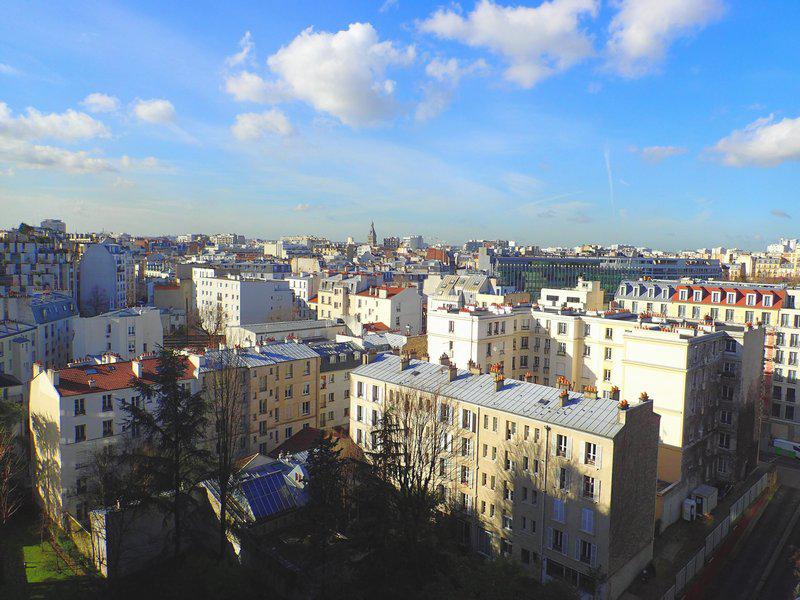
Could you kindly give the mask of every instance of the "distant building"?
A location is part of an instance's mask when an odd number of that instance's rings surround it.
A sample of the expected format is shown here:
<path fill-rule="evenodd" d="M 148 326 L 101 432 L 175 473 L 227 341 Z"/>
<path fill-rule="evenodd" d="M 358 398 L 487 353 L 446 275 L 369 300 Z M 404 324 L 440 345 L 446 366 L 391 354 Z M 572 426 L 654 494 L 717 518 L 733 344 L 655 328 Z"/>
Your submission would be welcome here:
<path fill-rule="evenodd" d="M 59 233 L 66 233 L 66 224 L 62 220 L 58 219 L 46 219 L 42 220 L 40 226 L 46 229 L 50 229 Z"/>
<path fill-rule="evenodd" d="M 537 304 L 541 306 L 593 311 L 605 309 L 605 293 L 601 286 L 599 281 L 585 281 L 580 277 L 577 284 L 574 288 L 563 289 L 557 288 L 542 288 Z"/>
<path fill-rule="evenodd" d="M 72 358 L 73 323 L 78 313 L 75 302 L 70 295 L 62 292 L 51 292 L 49 293 L 37 293 L 30 296 L 0 298 L 0 321 L 7 320 L 23 322 L 36 328 L 34 359 L 47 368 L 59 368 L 65 366 Z"/>
<path fill-rule="evenodd" d="M 163 328 L 161 310 L 155 307 L 135 307 L 113 311 L 92 317 L 80 318 L 74 320 L 74 338 L 72 342 L 72 356 L 76 359 L 112 353 L 124 360 L 130 360 L 147 353 L 154 352 L 163 345 Z"/>
<path fill-rule="evenodd" d="M 375 230 L 374 221 L 371 224 L 370 231 L 368 235 L 367 241 L 368 245 L 373 246 L 377 246 L 377 235 Z"/>
<path fill-rule="evenodd" d="M 128 306 L 130 288 L 135 291 L 135 283 L 133 259 L 130 252 L 118 244 L 107 241 L 99 244 L 93 244 L 87 247 L 80 260 L 78 285 L 79 289 L 79 308 L 81 316 L 93 316 Z"/>
<path fill-rule="evenodd" d="M 334 320 L 292 320 L 266 323 L 256 323 L 227 326 L 226 331 L 226 338 L 228 345 L 245 347 L 265 344 L 276 341 L 282 341 L 288 338 L 303 340 L 322 339 L 335 340 L 337 336 L 346 332 L 347 328 L 343 322 Z"/>

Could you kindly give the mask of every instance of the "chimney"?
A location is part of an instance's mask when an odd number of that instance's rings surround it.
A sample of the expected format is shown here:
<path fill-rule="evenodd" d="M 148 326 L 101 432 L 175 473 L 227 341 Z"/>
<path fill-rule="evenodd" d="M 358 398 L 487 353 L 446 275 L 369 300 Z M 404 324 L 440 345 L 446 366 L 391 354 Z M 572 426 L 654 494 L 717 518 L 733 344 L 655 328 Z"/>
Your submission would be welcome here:
<path fill-rule="evenodd" d="M 131 361 L 131 366 L 134 377 L 139 378 L 142 376 L 141 362 L 137 359 Z"/>
<path fill-rule="evenodd" d="M 400 370 L 404 370 L 409 366 L 410 362 L 410 356 L 409 354 L 405 352 L 401 354 L 400 365 Z"/>
<path fill-rule="evenodd" d="M 529 383 L 531 382 L 533 378 L 533 374 L 529 371 L 527 371 L 524 375 L 523 380 L 524 378 L 524 381 Z"/>
<path fill-rule="evenodd" d="M 563 391 L 567 391 L 571 388 L 571 384 L 567 378 L 563 376 L 559 376 L 557 379 L 557 388 Z"/>
<path fill-rule="evenodd" d="M 455 380 L 457 377 L 458 371 L 456 365 L 455 365 L 451 363 L 448 366 L 449 381 L 451 382 Z"/>
<path fill-rule="evenodd" d="M 566 406 L 569 402 L 569 393 L 567 389 L 562 389 L 559 395 L 559 403 L 560 407 L 562 407 Z"/>
<path fill-rule="evenodd" d="M 583 396 L 588 399 L 597 399 L 598 395 L 597 387 L 586 385 L 588 386 L 584 386 L 583 392 Z"/>
<path fill-rule="evenodd" d="M 470 360 L 468 364 L 468 369 L 471 375 L 478 375 L 482 374 L 482 371 L 480 367 L 474 361 Z"/>
<path fill-rule="evenodd" d="M 449 366 L 451 363 L 449 357 L 446 353 L 444 353 L 440 356 L 439 361 L 439 363 L 444 366 Z"/>
<path fill-rule="evenodd" d="M 362 356 L 362 364 L 366 365 L 371 363 L 374 361 L 376 354 L 374 350 L 369 350 L 365 352 L 364 352 Z"/>
<path fill-rule="evenodd" d="M 504 386 L 504 382 L 505 378 L 503 374 L 501 373 L 496 373 L 495 376 L 494 381 L 495 387 L 495 391 L 498 392 L 502 390 Z"/>

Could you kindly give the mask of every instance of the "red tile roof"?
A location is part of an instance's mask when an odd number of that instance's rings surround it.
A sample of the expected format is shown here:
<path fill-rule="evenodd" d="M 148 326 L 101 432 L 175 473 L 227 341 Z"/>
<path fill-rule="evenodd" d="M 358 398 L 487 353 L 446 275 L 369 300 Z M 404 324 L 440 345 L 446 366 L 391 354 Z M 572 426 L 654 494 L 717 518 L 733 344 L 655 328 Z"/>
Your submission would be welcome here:
<path fill-rule="evenodd" d="M 84 394 L 112 391 L 130 388 L 133 377 L 132 361 L 126 361 L 107 364 L 91 364 L 65 368 L 58 371 L 59 377 L 59 384 L 57 388 L 62 397 Z M 151 383 L 155 381 L 156 369 L 158 362 L 156 357 L 140 359 L 142 374 L 141 380 Z M 184 358 L 184 364 L 186 368 L 184 380 L 192 379 L 194 375 L 194 366 L 188 358 Z M 93 384 L 88 384 L 91 379 Z"/>
<path fill-rule="evenodd" d="M 390 331 L 390 327 L 382 322 L 375 322 L 363 324 L 363 329 L 368 332 L 377 333 L 381 332 Z"/>
<path fill-rule="evenodd" d="M 757 309 L 776 310 L 783 308 L 783 304 L 786 297 L 786 291 L 778 289 L 771 290 L 760 288 L 756 285 L 752 287 L 702 285 L 690 284 L 692 285 L 677 285 L 672 298 L 672 302 L 681 302 L 693 304 L 706 304 L 724 307 L 744 307 L 755 310 Z M 747 294 L 756 294 L 756 305 L 747 305 Z M 727 292 L 736 293 L 736 303 L 727 303 Z M 721 292 L 720 302 L 712 302 L 712 292 Z M 702 299 L 698 302 L 693 299 L 695 290 L 702 291 Z M 680 290 L 688 290 L 688 300 L 680 300 Z M 769 307 L 763 303 L 764 296 L 772 296 L 772 303 Z"/>

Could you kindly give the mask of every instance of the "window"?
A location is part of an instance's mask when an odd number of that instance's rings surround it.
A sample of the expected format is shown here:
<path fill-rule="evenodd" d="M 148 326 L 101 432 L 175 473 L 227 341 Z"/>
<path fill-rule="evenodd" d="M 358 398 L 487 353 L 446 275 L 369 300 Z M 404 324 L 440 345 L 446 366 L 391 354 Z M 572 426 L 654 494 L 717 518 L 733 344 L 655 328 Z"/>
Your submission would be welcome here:
<path fill-rule="evenodd" d="M 613 329 L 611 328 L 606 328 L 605 333 L 605 338 L 608 339 L 613 339 Z"/>
<path fill-rule="evenodd" d="M 552 529 L 551 540 L 551 549 L 558 552 L 564 552 L 564 536 L 563 532 L 557 529 Z"/>
<path fill-rule="evenodd" d="M 380 393 L 380 389 L 377 385 L 373 385 L 372 388 L 372 400 L 373 402 L 377 402 L 379 401 Z"/>
<path fill-rule="evenodd" d="M 606 347 L 604 351 L 604 356 L 605 360 L 611 360 L 612 358 L 612 348 L 608 347 Z"/>
<path fill-rule="evenodd" d="M 583 496 L 588 499 L 595 501 L 597 501 L 599 496 L 599 484 L 594 477 L 586 476 L 586 474 L 583 478 Z"/>
<path fill-rule="evenodd" d="M 356 417 L 356 421 L 361 422 L 363 419 L 363 408 L 360 404 L 355 407 L 357 408 Z"/>
<path fill-rule="evenodd" d="M 307 401 L 302 403 L 301 410 L 302 415 L 309 415 L 310 413 L 310 402 Z"/>
<path fill-rule="evenodd" d="M 716 303 L 720 303 L 721 301 L 721 292 L 719 291 L 716 291 L 712 292 L 712 302 Z"/>
<path fill-rule="evenodd" d="M 556 434 L 556 456 L 567 457 L 568 449 L 568 437 L 561 434 Z"/>
<path fill-rule="evenodd" d="M 584 464 L 591 465 L 597 465 L 597 446 L 595 443 L 587 442 L 585 444 L 584 460 Z"/>
<path fill-rule="evenodd" d="M 85 415 L 85 401 L 82 397 L 74 400 L 74 415 L 77 416 L 81 415 Z"/>
<path fill-rule="evenodd" d="M 732 422 L 732 415 L 731 411 L 725 410 L 720 410 L 719 417 L 720 423 L 730 425 Z"/>
<path fill-rule="evenodd" d="M 726 295 L 726 303 L 729 304 L 736 304 L 736 293 L 734 292 L 727 292 Z"/>
<path fill-rule="evenodd" d="M 734 320 L 734 310 L 732 309 L 726 309 L 725 312 L 725 321 L 728 322 L 733 322 Z"/>
<path fill-rule="evenodd" d="M 87 491 L 87 477 L 78 477 L 76 480 L 76 494 L 85 494 Z"/>
<path fill-rule="evenodd" d="M 590 565 L 594 565 L 596 553 L 595 545 L 585 540 L 580 540 L 579 547 L 579 560 L 584 563 Z"/>
<path fill-rule="evenodd" d="M 763 305 L 766 307 L 771 307 L 773 304 L 773 296 L 770 294 L 765 294 L 762 299 Z"/>
<path fill-rule="evenodd" d="M 718 438 L 718 444 L 720 448 L 726 449 L 730 449 L 730 434 L 726 433 L 719 433 Z"/>
<path fill-rule="evenodd" d="M 448 331 L 449 333 L 453 333 L 455 328 L 455 324 L 454 321 L 450 320 L 448 323 Z"/>
<path fill-rule="evenodd" d="M 303 386 L 302 393 L 305 397 L 306 396 L 310 395 L 310 384 L 308 383 L 304 383 Z"/>
<path fill-rule="evenodd" d="M 104 420 L 102 424 L 102 433 L 103 437 L 108 437 L 114 435 L 113 420 Z"/>
<path fill-rule="evenodd" d="M 682 301 L 686 301 L 688 300 L 689 292 L 687 289 L 681 289 L 679 293 L 679 299 Z"/>
<path fill-rule="evenodd" d="M 294 386 L 290 385 L 285 389 L 284 394 L 285 399 L 289 399 L 293 397 L 293 387 Z"/>
<path fill-rule="evenodd" d="M 784 418 L 787 420 L 794 420 L 795 407 L 791 405 L 785 405 L 784 408 Z"/>
<path fill-rule="evenodd" d="M 107 412 L 113 410 L 112 395 L 108 394 L 102 396 L 102 412 Z"/>
<path fill-rule="evenodd" d="M 558 334 L 563 335 L 567 334 L 567 324 L 565 323 L 558 323 L 558 327 L 557 328 Z"/>
<path fill-rule="evenodd" d="M 594 534 L 594 519 L 595 511 L 591 509 L 587 508 L 583 508 L 581 515 L 581 530 L 585 532 L 590 534 Z"/>
<path fill-rule="evenodd" d="M 81 424 L 75 426 L 75 442 L 81 442 L 86 440 L 85 425 Z"/>
<path fill-rule="evenodd" d="M 285 439 L 289 439 L 292 435 L 292 427 L 290 426 L 285 428 L 284 435 Z"/>
<path fill-rule="evenodd" d="M 591 356 L 591 347 L 589 346 L 584 346 L 583 355 L 584 357 L 588 357 Z"/>
<path fill-rule="evenodd" d="M 567 468 L 561 467 L 558 472 L 558 486 L 559 490 L 564 491 L 568 491 L 570 480 L 570 472 Z"/>
<path fill-rule="evenodd" d="M 755 306 L 756 304 L 756 294 L 754 293 L 748 293 L 746 296 L 746 305 L 749 306 Z"/>
<path fill-rule="evenodd" d="M 611 380 L 611 371 L 608 369 L 604 369 L 603 374 L 603 381 L 605 381 L 607 382 Z"/>
<path fill-rule="evenodd" d="M 504 529 L 508 530 L 512 530 L 513 528 L 513 521 L 512 516 L 504 512 L 502 516 L 502 525 Z"/>
<path fill-rule="evenodd" d="M 363 398 L 363 382 L 359 381 L 358 383 L 357 381 L 357 397 L 359 398 Z"/>
<path fill-rule="evenodd" d="M 553 498 L 553 519 L 558 522 L 564 523 L 566 522 L 565 507 L 565 502 L 557 498 Z"/>
<path fill-rule="evenodd" d="M 693 301 L 697 302 L 701 302 L 703 298 L 703 294 L 702 290 L 694 290 L 693 293 Z"/>

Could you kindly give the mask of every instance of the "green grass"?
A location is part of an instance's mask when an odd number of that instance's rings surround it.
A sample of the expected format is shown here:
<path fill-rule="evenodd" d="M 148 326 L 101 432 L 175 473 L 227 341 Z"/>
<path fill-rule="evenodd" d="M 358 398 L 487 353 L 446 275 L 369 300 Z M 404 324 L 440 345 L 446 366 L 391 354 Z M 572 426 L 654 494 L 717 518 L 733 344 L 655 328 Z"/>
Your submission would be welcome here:
<path fill-rule="evenodd" d="M 63 600 L 74 597 L 79 584 L 78 579 L 57 555 L 49 543 L 40 541 L 38 523 L 36 517 L 28 514 L 18 514 L 4 533 L 2 542 L 5 552 L 5 584 L 0 586 L 0 597 L 4 600 Z"/>

